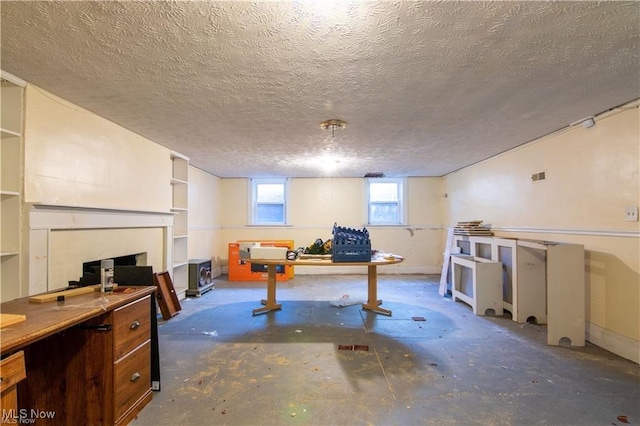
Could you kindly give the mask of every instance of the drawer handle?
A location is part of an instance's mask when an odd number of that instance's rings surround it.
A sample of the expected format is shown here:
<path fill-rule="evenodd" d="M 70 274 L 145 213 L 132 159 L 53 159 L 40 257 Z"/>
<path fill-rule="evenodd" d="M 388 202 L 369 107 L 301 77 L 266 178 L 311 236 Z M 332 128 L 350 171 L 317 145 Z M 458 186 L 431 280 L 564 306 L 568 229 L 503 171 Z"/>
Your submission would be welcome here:
<path fill-rule="evenodd" d="M 137 321 L 135 321 L 130 325 L 130 329 L 133 330 L 135 330 L 141 326 L 140 322 L 136 320 Z"/>
<path fill-rule="evenodd" d="M 141 375 L 141 374 L 137 372 L 133 374 L 130 379 L 131 382 L 135 382 L 140 379 Z"/>

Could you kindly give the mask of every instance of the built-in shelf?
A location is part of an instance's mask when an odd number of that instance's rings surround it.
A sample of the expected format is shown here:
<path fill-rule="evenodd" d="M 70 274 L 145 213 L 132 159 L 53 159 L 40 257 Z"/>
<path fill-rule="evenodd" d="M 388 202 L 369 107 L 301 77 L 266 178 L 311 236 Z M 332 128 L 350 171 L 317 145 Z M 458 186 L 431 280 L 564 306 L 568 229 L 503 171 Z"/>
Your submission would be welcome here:
<path fill-rule="evenodd" d="M 0 240 L 0 301 L 5 302 L 27 295 L 23 288 L 23 275 L 22 271 L 23 263 L 21 253 L 23 246 L 21 237 L 22 217 L 23 141 L 22 135 L 23 127 L 23 99 L 25 82 L 0 70 L 1 78 L 0 91 L 0 213 L 2 238 Z"/>
<path fill-rule="evenodd" d="M 572 346 L 584 346 L 585 338 L 585 320 L 584 249 L 582 245 L 559 242 L 478 236 L 454 236 L 453 243 L 463 254 L 500 262 L 503 270 L 502 279 L 503 308 L 511 312 L 513 320 L 523 324 L 533 320 L 539 324 L 547 324 L 547 343 L 553 345 L 559 345 L 561 340 L 568 339 Z"/>
<path fill-rule="evenodd" d="M 0 133 L 3 138 L 8 137 L 21 137 L 21 133 L 20 132 L 7 129 L 3 128 L 0 128 Z"/>
<path fill-rule="evenodd" d="M 173 239 L 173 246 L 172 271 L 171 275 L 176 293 L 180 296 L 184 296 L 188 285 L 188 183 L 189 181 L 188 176 L 189 158 L 176 152 L 171 152 L 172 174 L 170 181 L 172 188 L 172 205 L 171 210 L 174 214 Z"/>
<path fill-rule="evenodd" d="M 170 182 L 171 182 L 172 185 L 183 184 L 188 184 L 188 182 L 180 179 L 172 178 Z"/>

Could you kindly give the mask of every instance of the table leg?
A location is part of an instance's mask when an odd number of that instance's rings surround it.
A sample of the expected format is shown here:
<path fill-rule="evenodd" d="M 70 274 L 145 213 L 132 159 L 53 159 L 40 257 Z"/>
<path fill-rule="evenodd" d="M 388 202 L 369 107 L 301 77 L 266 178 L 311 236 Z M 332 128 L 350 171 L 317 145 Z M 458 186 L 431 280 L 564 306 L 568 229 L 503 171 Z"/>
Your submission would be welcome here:
<path fill-rule="evenodd" d="M 393 311 L 380 307 L 383 301 L 377 299 L 377 265 L 368 265 L 368 302 L 362 305 L 363 309 L 369 310 L 386 315 L 391 316 Z"/>
<path fill-rule="evenodd" d="M 281 309 L 281 304 L 276 303 L 276 273 L 277 265 L 273 264 L 269 264 L 267 271 L 268 276 L 267 283 L 267 299 L 260 300 L 264 307 L 253 310 L 253 316 L 275 310 Z"/>

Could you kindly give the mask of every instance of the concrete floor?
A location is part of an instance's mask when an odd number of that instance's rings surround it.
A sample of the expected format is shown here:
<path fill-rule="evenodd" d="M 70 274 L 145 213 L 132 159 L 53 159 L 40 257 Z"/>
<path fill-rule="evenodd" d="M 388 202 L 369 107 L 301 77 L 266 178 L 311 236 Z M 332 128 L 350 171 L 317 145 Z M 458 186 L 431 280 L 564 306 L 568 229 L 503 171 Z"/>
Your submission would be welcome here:
<path fill-rule="evenodd" d="M 160 321 L 161 388 L 132 424 L 139 425 L 420 425 L 429 424 L 492 425 L 607 425 L 640 424 L 640 366 L 588 343 L 584 348 L 546 345 L 546 327 L 512 322 L 508 317 L 475 317 L 468 305 L 438 296 L 438 276 L 412 275 L 380 275 L 378 295 L 385 307 L 394 310 L 391 317 L 363 311 L 359 305 L 337 308 L 330 303 L 347 294 L 352 302 L 366 300 L 366 275 L 298 275 L 292 280 L 278 284 L 277 300 L 283 304 L 282 310 L 252 317 L 252 311 L 266 295 L 265 283 L 229 283 L 224 275 L 216 279 L 216 288 L 201 297 L 182 301 L 182 312 L 167 322 Z M 356 351 L 340 348 L 356 345 Z M 412 317 L 423 317 L 426 321 L 417 321 Z"/>

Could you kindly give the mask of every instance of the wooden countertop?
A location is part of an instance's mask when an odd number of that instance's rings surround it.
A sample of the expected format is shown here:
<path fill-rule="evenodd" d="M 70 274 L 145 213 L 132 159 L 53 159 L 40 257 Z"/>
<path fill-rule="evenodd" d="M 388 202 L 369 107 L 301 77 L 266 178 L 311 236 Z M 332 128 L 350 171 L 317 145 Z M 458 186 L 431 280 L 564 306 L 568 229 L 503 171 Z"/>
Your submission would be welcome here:
<path fill-rule="evenodd" d="M 25 321 L 0 329 L 0 348 L 2 356 L 24 347 L 34 342 L 83 322 L 91 318 L 112 310 L 153 293 L 157 287 L 151 286 L 132 287 L 126 286 L 134 290 L 130 292 L 122 292 L 102 293 L 98 291 L 68 298 L 63 302 L 32 303 L 26 297 L 0 304 L 0 313 L 26 315 Z"/>
<path fill-rule="evenodd" d="M 405 259 L 400 256 L 394 256 L 393 258 L 377 257 L 368 262 L 332 262 L 330 258 L 321 257 L 313 258 L 302 258 L 292 261 L 288 260 L 260 259 L 245 259 L 248 263 L 266 264 L 264 265 L 274 264 L 278 265 L 307 266 L 354 266 L 387 265 L 396 264 L 401 262 Z"/>

